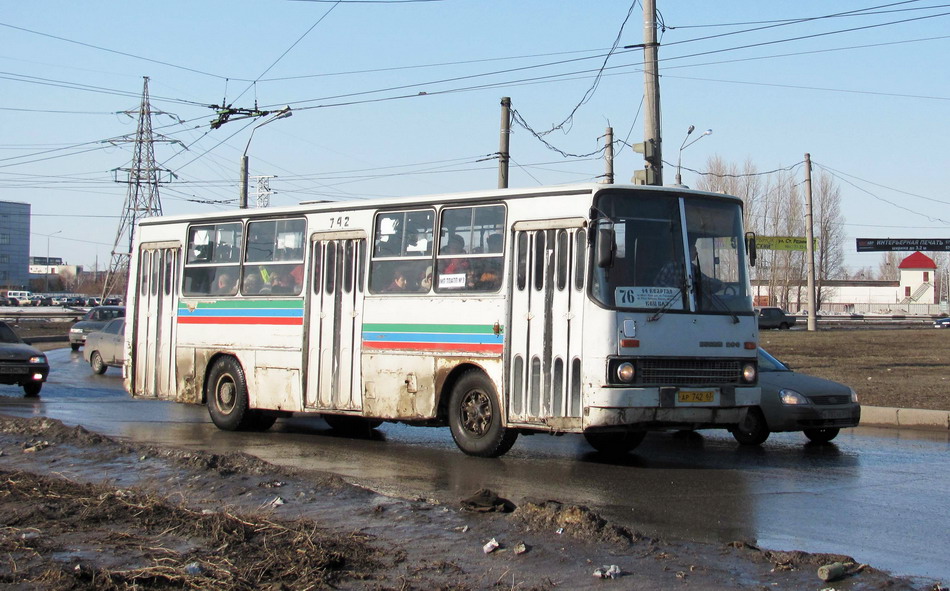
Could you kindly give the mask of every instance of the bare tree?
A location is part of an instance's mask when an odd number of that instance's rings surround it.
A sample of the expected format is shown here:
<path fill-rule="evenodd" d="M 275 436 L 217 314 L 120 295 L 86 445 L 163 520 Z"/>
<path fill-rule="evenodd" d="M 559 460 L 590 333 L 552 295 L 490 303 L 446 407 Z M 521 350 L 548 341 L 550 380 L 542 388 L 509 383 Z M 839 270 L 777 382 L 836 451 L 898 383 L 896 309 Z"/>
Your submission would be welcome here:
<path fill-rule="evenodd" d="M 890 251 L 882 253 L 882 259 L 878 266 L 878 278 L 882 280 L 896 281 L 900 279 L 899 264 L 904 257 L 899 252 Z"/>
<path fill-rule="evenodd" d="M 816 279 L 817 305 L 820 310 L 823 302 L 831 296 L 824 287 L 826 280 L 842 277 L 844 269 L 844 233 L 840 189 L 829 174 L 820 171 L 813 181 L 813 215 L 816 226 L 815 231 L 819 244 L 816 254 Z"/>

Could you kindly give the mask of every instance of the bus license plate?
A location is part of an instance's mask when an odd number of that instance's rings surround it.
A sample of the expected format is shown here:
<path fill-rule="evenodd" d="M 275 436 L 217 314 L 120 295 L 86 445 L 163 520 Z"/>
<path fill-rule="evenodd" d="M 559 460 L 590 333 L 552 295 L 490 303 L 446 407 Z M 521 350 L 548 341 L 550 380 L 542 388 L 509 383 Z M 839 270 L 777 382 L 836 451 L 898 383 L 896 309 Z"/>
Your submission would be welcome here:
<path fill-rule="evenodd" d="M 678 395 L 678 402 L 683 403 L 711 403 L 715 402 L 716 396 L 716 390 L 679 390 Z"/>

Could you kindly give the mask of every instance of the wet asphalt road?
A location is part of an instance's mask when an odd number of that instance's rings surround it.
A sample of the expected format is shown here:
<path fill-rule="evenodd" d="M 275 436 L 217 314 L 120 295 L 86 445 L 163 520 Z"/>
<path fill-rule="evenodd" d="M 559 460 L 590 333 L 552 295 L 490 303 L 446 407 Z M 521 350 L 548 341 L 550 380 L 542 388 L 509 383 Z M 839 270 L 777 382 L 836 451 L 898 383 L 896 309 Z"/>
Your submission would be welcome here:
<path fill-rule="evenodd" d="M 203 407 L 129 398 L 122 388 L 121 371 L 111 367 L 103 377 L 94 375 L 79 354 L 60 349 L 48 352 L 53 371 L 38 400 L 25 399 L 16 386 L 0 386 L 0 413 L 22 417 L 47 416 L 114 437 L 221 452 L 243 451 L 277 464 L 335 473 L 349 481 L 404 498 L 422 497 L 452 503 L 485 486 L 516 502 L 526 498 L 585 504 L 613 521 L 652 536 L 718 542 L 744 540 L 772 549 L 843 553 L 896 574 L 950 580 L 950 513 L 946 508 L 950 479 L 950 438 L 947 434 L 863 428 L 845 431 L 830 445 L 807 444 L 803 434 L 773 434 L 761 448 L 740 447 L 727 432 L 705 431 L 700 434 L 652 434 L 623 462 L 606 462 L 589 448 L 580 436 L 553 437 L 545 435 L 522 437 L 505 457 L 494 460 L 467 457 L 457 450 L 447 429 L 420 428 L 386 424 L 365 439 L 337 437 L 320 418 L 300 417 L 281 420 L 267 433 L 232 433 L 216 430 Z"/>

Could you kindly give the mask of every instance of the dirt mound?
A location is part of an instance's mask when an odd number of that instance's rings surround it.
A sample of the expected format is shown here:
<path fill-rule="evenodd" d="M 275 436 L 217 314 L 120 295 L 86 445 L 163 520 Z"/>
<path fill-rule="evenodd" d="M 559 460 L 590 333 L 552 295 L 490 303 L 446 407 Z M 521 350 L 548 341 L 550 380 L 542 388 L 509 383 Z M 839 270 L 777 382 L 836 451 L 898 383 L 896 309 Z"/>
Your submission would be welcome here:
<path fill-rule="evenodd" d="M 112 439 L 87 430 L 83 426 L 68 427 L 58 420 L 38 417 L 29 419 L 17 419 L 0 417 L 0 432 L 21 435 L 26 435 L 34 437 L 39 437 L 61 443 L 68 443 L 79 446 L 99 446 L 107 444 L 120 445 Z"/>
<path fill-rule="evenodd" d="M 615 544 L 629 545 L 644 540 L 653 541 L 626 528 L 610 524 L 605 520 L 585 506 L 569 505 L 550 501 L 526 501 L 515 509 L 513 517 L 521 521 L 530 529 L 545 531 L 557 531 L 587 541 L 599 541 Z"/>
<path fill-rule="evenodd" d="M 91 588 L 104 591 L 134 588 L 219 589 L 225 590 L 303 588 L 327 590 L 342 580 L 365 580 L 378 564 L 368 536 L 355 533 L 347 536 L 324 530 L 311 520 L 293 521 L 207 510 L 197 511 L 144 492 L 76 482 L 28 473 L 0 471 L 0 524 L 0 550 L 15 568 L 0 576 L 0 583 L 15 585 L 36 585 L 51 589 Z"/>

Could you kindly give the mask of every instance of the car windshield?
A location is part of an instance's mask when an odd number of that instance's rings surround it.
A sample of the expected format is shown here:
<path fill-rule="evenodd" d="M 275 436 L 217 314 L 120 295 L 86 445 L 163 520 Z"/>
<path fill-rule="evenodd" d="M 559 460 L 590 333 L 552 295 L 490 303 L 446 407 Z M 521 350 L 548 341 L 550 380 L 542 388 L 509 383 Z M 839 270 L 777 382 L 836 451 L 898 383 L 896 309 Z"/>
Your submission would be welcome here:
<path fill-rule="evenodd" d="M 0 343 L 20 343 L 21 339 L 17 335 L 8 325 L 4 324 L 0 324 Z"/>
<path fill-rule="evenodd" d="M 613 231 L 595 233 L 596 240 L 613 239 L 613 245 L 599 245 L 595 252 L 613 252 L 609 265 L 594 267 L 592 295 L 600 303 L 613 308 L 748 314 L 753 314 L 750 282 L 747 272 L 741 208 L 738 202 L 726 200 L 710 200 L 677 193 L 649 194 L 605 190 L 594 206 L 600 217 L 594 223 Z"/>
<path fill-rule="evenodd" d="M 758 367 L 759 371 L 791 371 L 788 367 L 767 352 L 763 348 L 758 348 Z"/>

